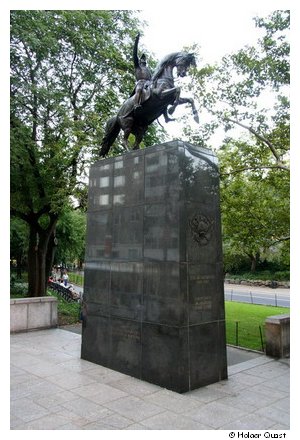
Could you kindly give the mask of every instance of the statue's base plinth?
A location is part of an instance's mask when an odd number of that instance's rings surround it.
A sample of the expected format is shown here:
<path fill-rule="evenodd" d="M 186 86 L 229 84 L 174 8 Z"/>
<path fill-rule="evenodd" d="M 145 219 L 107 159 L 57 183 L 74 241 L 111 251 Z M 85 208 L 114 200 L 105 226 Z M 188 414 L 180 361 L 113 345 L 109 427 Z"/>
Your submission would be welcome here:
<path fill-rule="evenodd" d="M 183 392 L 216 382 L 227 378 L 224 303 L 219 201 L 219 181 L 216 157 L 212 152 L 180 141 L 173 141 L 168 143 L 128 153 L 117 157 L 99 161 L 92 166 L 90 171 L 86 261 L 85 270 L 85 313 L 82 338 L 82 358 L 178 392 Z"/>

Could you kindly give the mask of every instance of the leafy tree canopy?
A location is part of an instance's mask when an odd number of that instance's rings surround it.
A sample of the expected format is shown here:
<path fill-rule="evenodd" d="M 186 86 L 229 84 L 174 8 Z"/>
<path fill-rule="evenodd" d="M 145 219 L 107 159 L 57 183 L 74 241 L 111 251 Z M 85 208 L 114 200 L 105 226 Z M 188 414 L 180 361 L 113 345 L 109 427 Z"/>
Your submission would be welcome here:
<path fill-rule="evenodd" d="M 29 287 L 32 295 L 42 295 L 45 288 L 46 273 L 53 247 L 53 236 L 59 216 L 69 201 L 70 195 L 80 196 L 80 204 L 84 207 L 84 180 L 88 162 L 97 152 L 105 123 L 134 85 L 134 78 L 132 62 L 132 43 L 138 31 L 139 23 L 135 11 L 50 11 L 22 10 L 11 12 L 11 202 L 12 214 L 26 221 L 30 227 L 28 260 L 29 268 Z"/>
<path fill-rule="evenodd" d="M 201 145 L 214 148 L 219 158 L 221 177 L 221 200 L 225 258 L 229 255 L 247 255 L 254 269 L 262 252 L 271 251 L 289 241 L 289 52 L 289 11 L 275 11 L 266 18 L 255 17 L 255 21 L 260 37 L 255 46 L 247 46 L 235 53 L 224 56 L 220 64 L 212 66 L 206 64 L 194 72 L 194 81 L 191 87 L 202 109 L 202 119 L 199 130 L 193 131 L 187 125 L 186 133 L 190 140 Z M 215 133 L 219 134 L 218 140 L 214 137 Z M 220 142 L 220 133 L 224 134 Z"/>

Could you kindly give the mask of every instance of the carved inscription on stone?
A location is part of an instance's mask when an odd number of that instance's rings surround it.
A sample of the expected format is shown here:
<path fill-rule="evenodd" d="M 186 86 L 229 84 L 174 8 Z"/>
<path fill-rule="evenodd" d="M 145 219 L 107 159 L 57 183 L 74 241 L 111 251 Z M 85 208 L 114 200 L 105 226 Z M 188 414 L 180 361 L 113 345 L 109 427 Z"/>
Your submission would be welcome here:
<path fill-rule="evenodd" d="M 140 332 L 136 330 L 132 329 L 122 328 L 113 327 L 112 330 L 112 336 L 115 337 L 121 338 L 123 340 L 133 340 L 137 342 L 140 342 L 141 338 L 140 337 Z"/>

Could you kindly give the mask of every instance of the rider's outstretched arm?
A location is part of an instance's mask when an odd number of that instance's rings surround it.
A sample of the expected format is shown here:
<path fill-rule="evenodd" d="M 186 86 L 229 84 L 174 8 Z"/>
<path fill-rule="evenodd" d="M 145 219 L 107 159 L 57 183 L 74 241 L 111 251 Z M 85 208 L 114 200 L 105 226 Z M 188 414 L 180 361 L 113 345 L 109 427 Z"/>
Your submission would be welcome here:
<path fill-rule="evenodd" d="M 135 68 L 139 67 L 138 49 L 138 44 L 140 36 L 140 34 L 138 33 L 135 39 L 135 41 L 133 51 L 133 59 Z"/>

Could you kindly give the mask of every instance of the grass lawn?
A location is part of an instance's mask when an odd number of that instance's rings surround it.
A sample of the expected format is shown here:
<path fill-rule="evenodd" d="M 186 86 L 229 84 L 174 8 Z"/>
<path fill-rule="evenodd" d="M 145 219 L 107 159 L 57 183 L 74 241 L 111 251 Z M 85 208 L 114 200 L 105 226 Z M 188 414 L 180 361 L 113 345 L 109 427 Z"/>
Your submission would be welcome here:
<path fill-rule="evenodd" d="M 48 290 L 48 295 L 55 296 L 58 300 L 58 324 L 59 326 L 66 325 L 70 325 L 79 322 L 80 312 L 80 304 L 77 302 L 68 302 L 55 292 L 52 290 Z"/>
<path fill-rule="evenodd" d="M 84 279 L 83 275 L 71 272 L 68 273 L 69 278 L 69 282 L 72 283 L 73 283 L 79 286 L 83 286 L 83 283 Z"/>
<path fill-rule="evenodd" d="M 282 307 L 266 306 L 229 301 L 225 301 L 226 335 L 228 344 L 235 345 L 246 348 L 262 351 L 262 343 L 265 348 L 265 337 L 264 326 L 266 318 L 273 315 L 286 314 L 290 314 L 290 309 Z M 79 321 L 80 311 L 80 303 L 67 303 L 64 299 L 57 295 L 52 290 L 47 293 L 58 297 L 58 311 L 59 325 L 66 325 L 75 323 Z M 12 289 L 11 298 L 26 297 L 27 285 L 23 283 Z M 77 275 L 76 280 L 70 279 L 71 282 L 81 285 L 83 280 L 81 275 Z"/>
<path fill-rule="evenodd" d="M 289 308 L 259 305 L 228 301 L 225 301 L 226 331 L 227 343 L 230 344 L 261 351 L 262 347 L 260 329 L 262 334 L 263 344 L 265 346 L 264 324 L 267 317 L 275 315 L 285 314 L 289 314 L 290 310 Z"/>

